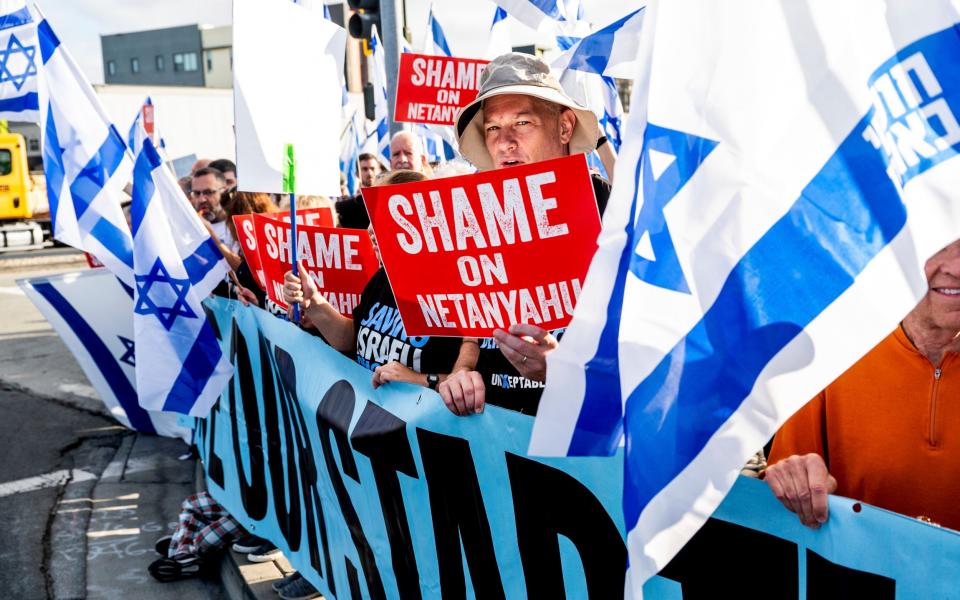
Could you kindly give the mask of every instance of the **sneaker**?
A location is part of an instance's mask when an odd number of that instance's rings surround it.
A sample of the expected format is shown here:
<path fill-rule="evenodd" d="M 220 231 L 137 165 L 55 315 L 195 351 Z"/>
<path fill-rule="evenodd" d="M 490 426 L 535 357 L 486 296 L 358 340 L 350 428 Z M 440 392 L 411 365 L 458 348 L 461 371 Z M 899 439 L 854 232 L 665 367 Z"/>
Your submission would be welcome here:
<path fill-rule="evenodd" d="M 302 577 L 282 588 L 279 592 L 279 597 L 283 600 L 309 600 L 321 597 L 319 592 L 309 581 Z"/>
<path fill-rule="evenodd" d="M 247 555 L 248 560 L 251 562 L 259 563 L 272 561 L 282 555 L 282 553 L 272 542 L 266 542 Z"/>
<path fill-rule="evenodd" d="M 193 555 L 179 555 L 175 558 L 161 558 L 155 561 L 148 566 L 149 573 L 156 579 L 161 582 L 170 582 L 188 578 L 195 576 L 199 574 L 203 565 L 202 560 L 199 556 Z"/>
<path fill-rule="evenodd" d="M 155 551 L 163 557 L 168 557 L 168 553 L 172 538 L 173 537 L 168 535 L 161 538 L 156 541 L 155 546 Z"/>
<path fill-rule="evenodd" d="M 249 554 L 256 551 L 262 546 L 269 543 L 269 541 L 263 538 L 253 535 L 245 535 L 230 546 L 234 552 L 245 554 Z"/>
<path fill-rule="evenodd" d="M 302 578 L 299 572 L 294 572 L 289 575 L 283 578 L 272 583 L 271 588 L 276 592 L 280 592 L 283 588 L 292 583 Z"/>

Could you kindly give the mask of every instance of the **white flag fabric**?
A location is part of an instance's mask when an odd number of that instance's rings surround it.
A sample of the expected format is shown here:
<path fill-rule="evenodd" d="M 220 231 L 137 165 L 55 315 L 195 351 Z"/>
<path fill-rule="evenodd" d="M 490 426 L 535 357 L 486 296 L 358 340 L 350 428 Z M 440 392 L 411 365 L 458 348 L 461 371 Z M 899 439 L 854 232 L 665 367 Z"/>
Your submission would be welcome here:
<path fill-rule="evenodd" d="M 136 379 L 140 405 L 150 410 L 160 410 L 205 417 L 232 375 L 233 369 L 207 319 L 201 302 L 223 278 L 228 268 L 225 260 L 159 155 L 150 140 L 146 139 L 139 150 L 134 168 L 132 214 L 136 284 L 134 295 L 134 330 L 138 353 Z"/>
<path fill-rule="evenodd" d="M 91 253 L 127 285 L 133 287 L 132 237 L 120 204 L 124 196 L 122 189 L 130 180 L 132 161 L 123 138 L 110 122 L 92 88 L 45 19 L 37 27 L 42 67 L 38 86 L 41 112 L 41 134 L 43 159 L 54 237 L 62 242 Z"/>
<path fill-rule="evenodd" d="M 325 19 L 321 11 L 305 8 L 287 0 L 235 0 L 233 4 L 233 64 L 237 146 L 238 188 L 247 191 L 282 193 L 287 143 L 293 145 L 297 163 L 296 194 L 340 195 L 338 162 L 341 119 L 329 116 L 342 114 L 343 89 L 332 82 L 341 82 L 346 34 L 344 29 Z"/>
<path fill-rule="evenodd" d="M 435 14 L 432 2 L 428 11 L 428 19 L 423 50 L 423 54 L 445 56 L 449 57 L 453 55 L 443 28 Z"/>
<path fill-rule="evenodd" d="M 0 4 L 0 119 L 29 122 L 40 122 L 40 114 L 38 86 L 38 76 L 41 59 L 37 34 L 36 21 L 26 5 L 25 0 L 2 0 Z"/>
<path fill-rule="evenodd" d="M 745 460 L 768 441 L 782 422 L 887 335 L 927 290 L 923 262 L 960 233 L 960 159 L 960 41 L 957 6 L 948 0 L 845 3 L 819 1 L 706 3 L 671 0 L 647 6 L 629 118 L 598 250 L 580 296 L 575 318 L 548 364 L 548 381 L 532 434 L 531 455 L 611 454 L 625 441 L 624 513 L 629 553 L 627 597 L 640 597 L 643 583 L 667 563 L 720 504 Z"/>
<path fill-rule="evenodd" d="M 568 20 L 573 21 L 577 20 L 577 15 L 567 15 L 567 3 L 562 0 L 494 0 L 494 2 L 508 14 L 529 27 L 536 29 L 545 21 L 549 20 L 558 21 Z"/>
<path fill-rule="evenodd" d="M 370 44 L 371 54 L 368 58 L 368 67 L 373 90 L 375 105 L 375 119 L 367 122 L 367 132 L 363 151 L 374 154 L 383 161 L 385 165 L 390 165 L 390 136 L 388 126 L 389 107 L 387 93 L 385 60 L 380 40 L 375 26 L 374 26 Z"/>
<path fill-rule="evenodd" d="M 489 60 L 512 51 L 512 46 L 510 42 L 508 17 L 507 13 L 502 7 L 498 5 L 493 16 L 490 27 L 488 44 L 484 57 Z"/>
<path fill-rule="evenodd" d="M 18 284 L 51 325 L 71 352 L 112 416 L 123 425 L 140 432 L 178 438 L 191 443 L 191 428 L 181 424 L 177 414 L 144 410 L 137 402 L 135 379 L 136 357 L 133 328 L 133 300 L 129 291 L 107 269 L 92 269 L 83 271 L 19 280 Z"/>
<path fill-rule="evenodd" d="M 152 99 L 148 96 L 145 100 L 142 106 L 138 110 L 129 130 L 127 140 L 128 148 L 132 151 L 141 147 L 144 139 L 149 135 L 147 131 L 144 116 L 145 111 L 149 111 L 154 119 L 152 124 L 153 130 L 153 134 L 152 141 L 166 163 L 168 159 L 165 155 L 165 141 L 160 134 L 157 124 Z"/>

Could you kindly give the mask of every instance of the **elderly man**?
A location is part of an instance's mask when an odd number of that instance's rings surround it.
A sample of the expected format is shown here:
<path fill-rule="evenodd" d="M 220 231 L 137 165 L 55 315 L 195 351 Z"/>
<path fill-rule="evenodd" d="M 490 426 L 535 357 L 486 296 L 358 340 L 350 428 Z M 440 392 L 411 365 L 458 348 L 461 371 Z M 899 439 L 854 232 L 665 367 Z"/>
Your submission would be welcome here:
<path fill-rule="evenodd" d="M 420 172 L 428 176 L 432 174 L 428 159 L 424 150 L 422 140 L 411 132 L 407 131 L 402 131 L 395 134 L 391 140 L 390 147 L 390 166 L 391 170 L 405 169 Z"/>
<path fill-rule="evenodd" d="M 456 126 L 461 154 L 481 170 L 505 168 L 580 153 L 591 152 L 604 142 L 596 115 L 570 98 L 551 74 L 548 65 L 536 57 L 510 52 L 491 61 L 483 73 L 477 98 L 458 113 Z M 468 338 L 464 343 L 480 343 L 481 353 L 475 371 L 459 371 L 441 384 L 439 390 L 448 408 L 456 414 L 464 415 L 479 412 L 487 402 L 531 414 L 536 412 L 546 375 L 546 355 L 558 346 L 556 338 L 542 328 L 529 324 L 514 324 L 506 331 L 496 330 L 494 339 L 480 341 Z M 609 183 L 597 176 L 593 179 L 595 198 L 602 214 L 610 193 Z"/>
<path fill-rule="evenodd" d="M 793 416 L 775 436 L 765 478 L 776 497 L 806 525 L 816 529 L 828 518 L 827 495 L 834 492 L 890 510 L 960 530 L 960 402 L 960 297 L 960 239 L 930 258 L 924 266 L 929 289 L 919 304 L 903 320 L 898 328 Z"/>

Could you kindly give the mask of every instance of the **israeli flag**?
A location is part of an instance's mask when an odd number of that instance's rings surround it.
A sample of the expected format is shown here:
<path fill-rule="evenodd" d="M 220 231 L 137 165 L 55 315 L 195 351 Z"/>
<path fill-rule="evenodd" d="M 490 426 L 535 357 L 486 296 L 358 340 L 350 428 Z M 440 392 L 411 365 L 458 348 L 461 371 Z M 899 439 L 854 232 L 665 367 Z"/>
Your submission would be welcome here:
<path fill-rule="evenodd" d="M 91 253 L 127 285 L 134 287 L 132 239 L 121 205 L 122 189 L 130 180 L 132 162 L 124 139 L 110 122 L 93 90 L 72 58 L 61 43 L 45 19 L 37 26 L 42 73 L 38 86 L 41 110 L 41 133 L 43 160 L 54 237 L 62 242 Z"/>
<path fill-rule="evenodd" d="M 232 375 L 233 369 L 205 315 L 201 302 L 223 278 L 228 269 L 226 262 L 171 174 L 150 140 L 146 138 L 137 156 L 133 181 L 132 220 L 136 282 L 134 294 L 134 330 L 138 351 L 136 376 L 140 405 L 149 410 L 160 410 L 200 417 L 206 416 Z"/>
<path fill-rule="evenodd" d="M 66 345 L 113 417 L 123 425 L 139 432 L 179 438 L 190 444 L 192 430 L 180 423 L 178 415 L 145 410 L 138 404 L 135 380 L 136 355 L 133 328 L 133 300 L 128 290 L 106 269 L 93 269 L 84 271 L 20 280 L 16 282 L 51 325 Z"/>
<path fill-rule="evenodd" d="M 616 78 L 632 79 L 637 71 L 638 46 L 640 33 L 643 26 L 645 12 L 643 8 L 638 8 L 632 12 L 586 36 L 576 42 L 551 64 L 552 68 L 561 71 L 572 69 Z"/>
<path fill-rule="evenodd" d="M 624 514 L 629 552 L 627 595 L 638 599 L 643 583 L 665 565 L 707 519 L 733 484 L 740 467 L 794 412 L 892 331 L 928 289 L 923 270 L 925 259 L 958 237 L 960 230 L 960 120 L 960 14 L 950 0 L 892 0 L 886 3 L 788 2 L 697 3 L 653 2 L 647 7 L 629 118 L 601 238 L 570 328 L 548 362 L 548 381 L 532 436 L 530 454 L 572 456 L 613 453 L 625 440 Z"/>
<path fill-rule="evenodd" d="M 38 77 L 41 60 L 35 20 L 23 0 L 8 1 L 0 3 L 0 71 L 0 118 L 15 121 L 40 122 L 40 110 L 38 88 Z"/>
<path fill-rule="evenodd" d="M 421 138 L 426 156 L 431 163 L 452 160 L 457 157 L 455 135 L 452 126 L 429 124 L 415 124 L 412 131 Z"/>
<path fill-rule="evenodd" d="M 374 91 L 375 107 L 375 119 L 367 124 L 367 131 L 364 145 L 365 150 L 382 158 L 386 165 L 390 165 L 390 136 L 387 121 L 389 110 L 386 87 L 386 73 L 383 52 L 378 34 L 374 26 L 370 44 L 371 54 L 368 58 L 368 66 Z"/>
<path fill-rule="evenodd" d="M 452 57 L 453 55 L 445 34 L 441 25 L 435 15 L 432 2 L 428 12 L 427 32 L 424 43 L 423 54 Z"/>
<path fill-rule="evenodd" d="M 357 119 L 351 118 L 341 136 L 340 142 L 341 146 L 339 162 L 340 170 L 344 175 L 346 180 L 346 184 L 350 194 L 355 195 L 359 190 L 358 160 L 360 152 L 360 141 L 358 132 Z M 360 111 L 355 111 L 354 116 L 358 115 Z"/>
<path fill-rule="evenodd" d="M 497 6 L 493 16 L 489 32 L 489 37 L 487 49 L 484 55 L 489 61 L 499 56 L 508 53 L 512 51 L 512 46 L 510 42 L 508 16 L 506 11 L 502 7 Z"/>
<path fill-rule="evenodd" d="M 127 139 L 128 147 L 132 150 L 141 147 L 144 139 L 149 138 L 144 121 L 144 113 L 148 106 L 153 111 L 153 105 L 151 97 L 148 96 L 139 110 L 138 110 L 129 130 Z M 159 132 L 156 122 L 156 117 L 154 112 L 154 137 L 157 141 L 155 144 L 159 153 L 163 156 L 166 146 L 165 141 Z M 166 156 L 164 156 L 165 163 L 167 161 Z"/>
<path fill-rule="evenodd" d="M 538 29 L 543 22 L 550 20 L 557 21 L 576 20 L 577 14 L 567 15 L 567 3 L 563 0 L 493 0 L 507 14 L 533 29 Z"/>

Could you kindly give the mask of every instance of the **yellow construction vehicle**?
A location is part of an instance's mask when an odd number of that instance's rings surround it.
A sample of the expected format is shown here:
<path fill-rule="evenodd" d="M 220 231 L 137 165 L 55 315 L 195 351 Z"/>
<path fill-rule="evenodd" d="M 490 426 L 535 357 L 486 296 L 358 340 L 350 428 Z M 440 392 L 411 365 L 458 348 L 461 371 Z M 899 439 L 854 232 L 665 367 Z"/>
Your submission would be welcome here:
<path fill-rule="evenodd" d="M 0 249 L 17 248 L 40 247 L 44 240 L 44 223 L 49 233 L 49 212 L 46 206 L 46 194 L 39 190 L 30 173 L 28 165 L 25 140 L 21 134 L 15 133 L 0 132 Z"/>

